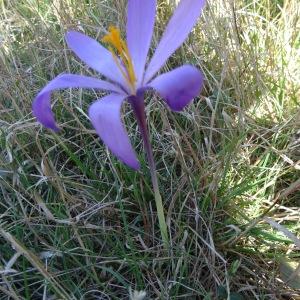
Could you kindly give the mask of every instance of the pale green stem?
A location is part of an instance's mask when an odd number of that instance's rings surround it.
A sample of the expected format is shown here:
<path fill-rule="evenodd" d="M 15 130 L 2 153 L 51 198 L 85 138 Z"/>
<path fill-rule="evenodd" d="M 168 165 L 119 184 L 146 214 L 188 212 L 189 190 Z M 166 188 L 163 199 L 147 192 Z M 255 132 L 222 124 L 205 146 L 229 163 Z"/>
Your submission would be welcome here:
<path fill-rule="evenodd" d="M 149 139 L 148 131 L 147 134 L 143 134 L 143 136 L 144 144 L 147 155 L 150 170 L 151 178 L 156 205 L 158 217 L 161 234 L 165 247 L 167 247 L 169 243 L 168 240 L 168 231 L 165 218 L 162 200 L 162 198 L 159 191 L 159 188 L 157 176 L 153 154 L 152 148 Z"/>
<path fill-rule="evenodd" d="M 165 218 L 162 200 L 159 190 L 157 175 L 155 165 L 152 148 L 150 142 L 146 120 L 144 103 L 143 92 L 141 95 L 132 97 L 130 100 L 131 103 L 138 122 L 139 127 L 143 139 L 145 150 L 147 154 L 148 161 L 150 170 L 151 178 L 156 205 L 159 224 L 161 234 L 164 245 L 167 248 L 169 244 L 168 234 L 168 230 Z"/>

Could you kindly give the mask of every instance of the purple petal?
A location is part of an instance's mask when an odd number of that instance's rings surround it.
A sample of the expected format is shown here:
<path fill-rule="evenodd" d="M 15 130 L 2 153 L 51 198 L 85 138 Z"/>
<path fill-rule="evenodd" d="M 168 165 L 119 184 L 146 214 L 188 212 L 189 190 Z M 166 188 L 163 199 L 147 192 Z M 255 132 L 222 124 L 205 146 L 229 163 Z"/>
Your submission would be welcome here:
<path fill-rule="evenodd" d="M 136 170 L 139 169 L 139 163 L 136 157 L 136 155 L 131 145 L 129 138 L 121 120 L 121 106 L 126 97 L 125 95 L 111 94 L 95 102 L 90 106 L 89 111 L 89 116 L 94 127 L 97 133 L 106 145 L 113 153 L 116 156 L 127 165 Z"/>
<path fill-rule="evenodd" d="M 199 94 L 202 88 L 203 84 L 203 76 L 201 72 L 196 68 L 192 66 L 188 65 L 184 65 L 169 72 L 156 77 L 153 81 L 148 84 L 148 86 L 154 88 L 168 104 L 172 110 L 176 111 L 180 111 L 195 97 Z"/>
<path fill-rule="evenodd" d="M 120 84 L 125 87 L 126 83 L 124 79 L 120 70 L 114 60 L 112 54 L 95 40 L 79 32 L 73 31 L 68 31 L 65 36 L 67 44 L 78 57 L 89 66 L 95 70 L 102 74 L 109 79 Z"/>
<path fill-rule="evenodd" d="M 51 109 L 50 99 L 51 97 L 51 92 L 55 90 L 67 88 L 84 88 L 101 89 L 116 92 L 123 93 L 121 89 L 113 84 L 105 81 L 99 80 L 95 78 L 85 76 L 70 74 L 63 74 L 58 76 L 48 83 L 39 93 L 34 100 L 32 105 L 33 113 L 36 117 L 38 121 L 46 127 L 56 131 L 58 130 L 55 120 L 54 115 Z"/>
<path fill-rule="evenodd" d="M 205 3 L 205 0 L 181 0 L 176 10 L 173 15 L 168 24 L 161 40 L 157 47 L 155 52 L 146 71 L 145 78 L 144 82 L 147 83 L 164 64 L 166 61 L 185 40 L 195 24 L 198 18 L 201 13 Z"/>
<path fill-rule="evenodd" d="M 129 0 L 128 3 L 127 26 L 127 42 L 130 54 L 132 59 L 134 63 L 135 72 L 139 83 L 141 83 L 146 61 L 149 48 L 151 42 L 155 19 L 156 4 L 156 0 L 148 0 L 144 1 L 138 0 Z"/>

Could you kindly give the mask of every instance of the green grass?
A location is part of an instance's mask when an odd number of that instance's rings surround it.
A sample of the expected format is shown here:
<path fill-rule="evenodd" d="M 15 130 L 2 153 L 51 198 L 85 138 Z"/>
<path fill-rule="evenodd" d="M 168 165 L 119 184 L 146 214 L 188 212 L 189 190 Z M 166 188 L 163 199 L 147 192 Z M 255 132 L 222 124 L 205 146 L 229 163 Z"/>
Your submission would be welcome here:
<path fill-rule="evenodd" d="M 206 80 L 203 92 L 184 112 L 177 114 L 170 112 L 156 95 L 148 94 L 146 110 L 170 235 L 170 249 L 166 252 L 161 240 L 149 173 L 138 129 L 129 106 L 124 108 L 126 126 L 142 165 L 142 172 L 134 172 L 119 162 L 98 139 L 86 115 L 89 104 L 102 94 L 84 90 L 67 90 L 55 93 L 52 100 L 61 131 L 57 134 L 42 128 L 31 114 L 32 99 L 45 84 L 61 72 L 94 74 L 67 49 L 63 36 L 67 29 L 84 30 L 88 35 L 100 39 L 109 24 L 117 24 L 124 29 L 126 1 L 103 0 L 99 1 L 42 1 L 34 0 L 12 1 L 0 0 L 0 243 L 0 299 L 129 299 L 129 290 L 145 290 L 149 299 L 298 299 L 299 289 L 282 274 L 283 259 L 299 262 L 299 249 L 296 242 L 266 222 L 265 215 L 299 236 L 299 179 L 300 169 L 299 134 L 300 6 L 297 0 L 284 1 L 270 0 L 209 1 L 202 18 L 186 42 L 169 60 L 164 71 L 186 63 L 194 64 L 204 72 Z M 160 0 L 158 6 L 153 50 L 173 10 L 173 1 Z"/>

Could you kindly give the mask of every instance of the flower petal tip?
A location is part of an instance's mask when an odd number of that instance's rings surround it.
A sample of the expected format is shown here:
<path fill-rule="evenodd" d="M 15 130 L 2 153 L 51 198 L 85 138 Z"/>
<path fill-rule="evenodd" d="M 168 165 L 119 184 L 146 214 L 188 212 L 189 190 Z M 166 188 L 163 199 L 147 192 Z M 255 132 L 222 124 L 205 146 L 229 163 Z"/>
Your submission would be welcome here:
<path fill-rule="evenodd" d="M 45 98 L 44 95 L 38 95 L 34 101 L 32 105 L 32 110 L 33 114 L 36 118 L 39 123 L 47 128 L 48 128 L 56 132 L 60 130 L 55 121 L 55 119 L 49 103 L 48 104 L 48 99 L 47 94 Z"/>
<path fill-rule="evenodd" d="M 65 40 L 68 46 L 68 47 L 72 49 L 72 47 L 74 44 L 75 43 L 79 43 L 80 45 L 80 38 L 86 36 L 82 33 L 74 30 L 70 30 L 65 33 Z"/>
<path fill-rule="evenodd" d="M 55 125 L 55 127 L 48 128 L 50 129 L 56 133 L 60 131 L 62 129 L 58 128 L 59 127 Z"/>
<path fill-rule="evenodd" d="M 106 96 L 100 100 L 95 101 L 89 108 L 89 116 L 92 123 L 98 135 L 104 143 L 117 158 L 125 164 L 135 170 L 138 170 L 140 166 L 135 153 L 130 142 L 128 135 L 123 125 L 120 113 L 122 103 L 127 98 L 124 95 L 112 94 Z"/>
<path fill-rule="evenodd" d="M 136 162 L 132 163 L 134 164 L 128 165 L 129 166 L 135 171 L 139 171 L 140 169 L 140 164 L 137 160 Z"/>
<path fill-rule="evenodd" d="M 193 99 L 199 95 L 203 87 L 203 76 L 202 72 L 193 66 L 189 65 L 184 65 L 180 67 L 171 71 L 158 76 L 151 82 L 150 82 L 148 86 L 154 88 L 161 96 L 165 100 L 169 106 L 173 111 L 178 112 L 182 111 Z"/>
<path fill-rule="evenodd" d="M 65 39 L 67 40 L 73 36 L 78 35 L 82 34 L 81 33 L 77 31 L 73 30 L 68 30 L 65 34 Z"/>

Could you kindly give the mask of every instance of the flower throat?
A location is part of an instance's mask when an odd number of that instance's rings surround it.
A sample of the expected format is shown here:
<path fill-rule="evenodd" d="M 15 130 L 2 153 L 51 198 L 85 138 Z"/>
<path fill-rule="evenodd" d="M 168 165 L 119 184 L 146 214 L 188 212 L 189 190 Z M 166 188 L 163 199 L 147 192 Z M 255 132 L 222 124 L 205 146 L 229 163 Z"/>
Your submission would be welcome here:
<path fill-rule="evenodd" d="M 109 33 L 102 38 L 103 42 L 109 45 L 108 49 L 112 54 L 115 61 L 123 76 L 127 82 L 130 88 L 132 93 L 135 94 L 135 88 L 136 78 L 133 65 L 126 42 L 121 38 L 120 30 L 113 26 L 109 26 Z M 122 67 L 119 58 L 120 57 L 125 69 Z"/>

